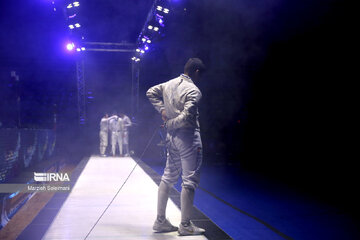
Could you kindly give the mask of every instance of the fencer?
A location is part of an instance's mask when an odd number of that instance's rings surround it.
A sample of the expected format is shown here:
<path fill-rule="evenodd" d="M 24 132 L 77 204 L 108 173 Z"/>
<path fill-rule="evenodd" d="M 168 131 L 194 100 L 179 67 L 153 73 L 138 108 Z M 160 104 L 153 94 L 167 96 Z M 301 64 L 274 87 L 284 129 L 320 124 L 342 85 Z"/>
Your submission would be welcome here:
<path fill-rule="evenodd" d="M 117 145 L 119 148 L 119 152 L 121 157 L 123 155 L 122 132 L 123 134 L 123 122 L 122 118 L 118 117 L 116 119 L 112 119 L 110 122 L 111 138 L 112 151 L 112 155 L 114 156 L 116 155 L 116 151 Z M 115 116 L 117 116 L 116 113 Z"/>
<path fill-rule="evenodd" d="M 124 151 L 124 156 L 128 157 L 129 155 L 129 128 L 131 127 L 132 123 L 130 119 L 127 115 L 121 113 L 120 116 L 122 118 L 123 126 L 123 139 L 122 139 Z"/>
<path fill-rule="evenodd" d="M 99 134 L 100 142 L 100 154 L 102 157 L 106 157 L 105 153 L 108 145 L 108 139 L 109 125 L 109 121 L 118 117 L 116 116 L 109 117 L 107 113 L 102 117 L 102 118 L 100 122 L 100 130 Z"/>
<path fill-rule="evenodd" d="M 194 225 L 190 218 L 193 207 L 194 196 L 195 190 L 198 186 L 200 178 L 200 169 L 202 162 L 202 146 L 199 121 L 198 104 L 202 95 L 199 89 L 194 83 L 200 80 L 202 74 L 205 69 L 203 62 L 197 58 L 190 58 L 185 65 L 183 74 L 176 78 L 152 87 L 147 91 L 146 95 L 155 108 L 161 115 L 167 130 L 166 145 L 168 150 L 166 165 L 161 180 L 158 191 L 157 216 L 152 229 L 157 232 L 168 232 L 178 230 L 180 235 L 196 235 L 203 234 L 205 230 Z M 172 225 L 166 217 L 166 207 L 170 190 L 179 178 L 180 173 L 182 178 L 181 203 L 181 222 L 178 228 Z"/>

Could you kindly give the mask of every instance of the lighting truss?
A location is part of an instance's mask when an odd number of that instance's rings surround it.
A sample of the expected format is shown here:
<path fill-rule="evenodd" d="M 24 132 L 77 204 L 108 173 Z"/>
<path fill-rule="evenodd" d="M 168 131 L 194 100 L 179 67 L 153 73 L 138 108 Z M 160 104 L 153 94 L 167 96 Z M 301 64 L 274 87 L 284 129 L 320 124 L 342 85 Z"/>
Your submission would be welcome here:
<path fill-rule="evenodd" d="M 139 62 L 147 50 L 148 51 L 150 48 L 150 44 L 157 40 L 157 39 L 163 35 L 163 30 L 162 30 L 165 26 L 166 17 L 170 12 L 170 0 L 155 0 L 148 14 L 147 18 L 143 27 L 139 35 L 136 43 L 137 47 L 131 60 L 135 62 Z"/>

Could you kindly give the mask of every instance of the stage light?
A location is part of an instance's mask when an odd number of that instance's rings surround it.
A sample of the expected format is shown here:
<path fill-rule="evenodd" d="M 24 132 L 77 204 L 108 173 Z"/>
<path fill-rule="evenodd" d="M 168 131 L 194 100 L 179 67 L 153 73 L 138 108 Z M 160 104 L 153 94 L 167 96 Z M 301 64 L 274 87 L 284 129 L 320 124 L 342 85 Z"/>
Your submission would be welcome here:
<path fill-rule="evenodd" d="M 132 61 L 136 60 L 136 57 L 132 57 L 131 60 L 134 60 Z"/>
<path fill-rule="evenodd" d="M 68 51 L 72 51 L 73 50 L 75 46 L 74 43 L 69 43 L 66 45 L 66 48 Z"/>
<path fill-rule="evenodd" d="M 158 27 L 154 27 L 154 31 L 158 31 L 160 29 Z"/>
<path fill-rule="evenodd" d="M 145 51 L 143 50 L 140 51 L 141 53 L 145 53 Z"/>
<path fill-rule="evenodd" d="M 76 51 L 80 52 L 82 50 L 79 48 L 77 48 Z"/>
<path fill-rule="evenodd" d="M 140 52 L 140 49 L 136 49 L 136 52 Z"/>
<path fill-rule="evenodd" d="M 70 30 L 71 29 L 74 29 L 74 25 L 69 25 Z"/>
<path fill-rule="evenodd" d="M 72 4 L 70 4 L 66 7 L 69 9 L 73 7 Z"/>
<path fill-rule="evenodd" d="M 162 11 L 163 8 L 161 6 L 157 6 L 157 10 L 160 11 Z"/>
<path fill-rule="evenodd" d="M 79 2 L 75 2 L 73 3 L 74 7 L 79 7 L 80 5 L 80 3 Z"/>
<path fill-rule="evenodd" d="M 163 12 L 167 14 L 169 13 L 169 9 L 165 8 L 164 8 Z"/>
<path fill-rule="evenodd" d="M 142 41 L 145 42 L 146 40 L 146 38 L 142 38 Z"/>
<path fill-rule="evenodd" d="M 82 26 L 78 23 L 76 23 L 75 26 L 76 27 L 78 28 Z"/>
<path fill-rule="evenodd" d="M 154 26 L 150 25 L 149 24 L 148 29 L 152 30 L 154 28 L 152 27 Z"/>
<path fill-rule="evenodd" d="M 137 62 L 141 61 L 140 60 L 140 58 L 138 58 L 134 61 Z"/>
<path fill-rule="evenodd" d="M 144 49 L 147 51 L 149 49 L 148 45 L 147 47 L 146 45 Z"/>
<path fill-rule="evenodd" d="M 164 22 L 162 19 L 159 19 L 159 23 L 161 26 Z"/>
<path fill-rule="evenodd" d="M 81 50 L 84 51 L 86 50 L 85 47 L 81 47 Z"/>
<path fill-rule="evenodd" d="M 148 38 L 147 43 L 151 43 L 151 40 L 149 39 Z"/>

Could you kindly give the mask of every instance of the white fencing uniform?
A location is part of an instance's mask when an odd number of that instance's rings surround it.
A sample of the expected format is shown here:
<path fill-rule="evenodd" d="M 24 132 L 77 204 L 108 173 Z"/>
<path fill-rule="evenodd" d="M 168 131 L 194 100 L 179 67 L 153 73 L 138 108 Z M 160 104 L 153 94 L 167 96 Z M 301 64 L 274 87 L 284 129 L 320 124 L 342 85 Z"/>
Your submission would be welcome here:
<path fill-rule="evenodd" d="M 154 86 L 147 91 L 147 96 L 157 111 L 165 110 L 169 120 L 166 123 L 167 131 L 167 140 L 166 138 L 168 153 L 166 167 L 163 175 L 162 180 L 171 186 L 176 183 L 178 178 L 182 172 L 183 185 L 190 187 L 194 189 L 199 185 L 199 171 L 202 161 L 202 144 L 200 134 L 200 128 L 198 118 L 198 103 L 201 98 L 201 92 L 187 75 L 183 74 L 178 77 L 167 82 Z"/>
<path fill-rule="evenodd" d="M 122 143 L 123 135 L 123 121 L 119 116 L 119 118 L 111 120 L 110 123 L 110 129 L 112 133 L 111 139 L 112 151 L 113 156 L 115 156 L 116 152 L 116 148 L 118 144 L 119 147 L 119 151 L 121 156 L 123 153 L 123 141 Z"/>
<path fill-rule="evenodd" d="M 100 153 L 101 155 L 105 155 L 105 152 L 108 145 L 108 138 L 109 126 L 109 122 L 110 120 L 115 118 L 117 116 L 114 116 L 109 118 L 103 117 L 100 122 L 100 131 L 99 135 L 100 141 Z"/>
<path fill-rule="evenodd" d="M 181 224 L 189 224 L 194 200 L 194 190 L 198 187 L 200 178 L 200 169 L 202 162 L 202 144 L 200 134 L 200 128 L 198 118 L 198 103 L 201 98 L 201 92 L 195 85 L 189 76 L 182 74 L 180 76 L 167 82 L 151 87 L 146 93 L 148 98 L 155 108 L 160 114 L 164 109 L 168 119 L 165 124 L 167 129 L 166 143 L 168 152 L 166 166 L 159 187 L 158 193 L 157 216 L 157 221 L 165 219 L 166 208 L 169 192 L 178 179 L 181 173 L 182 179 L 181 204 Z"/>
<path fill-rule="evenodd" d="M 124 114 L 123 121 L 123 143 L 125 150 L 125 155 L 128 156 L 129 154 L 129 128 L 132 124 L 132 123 L 129 117 L 125 115 Z"/>

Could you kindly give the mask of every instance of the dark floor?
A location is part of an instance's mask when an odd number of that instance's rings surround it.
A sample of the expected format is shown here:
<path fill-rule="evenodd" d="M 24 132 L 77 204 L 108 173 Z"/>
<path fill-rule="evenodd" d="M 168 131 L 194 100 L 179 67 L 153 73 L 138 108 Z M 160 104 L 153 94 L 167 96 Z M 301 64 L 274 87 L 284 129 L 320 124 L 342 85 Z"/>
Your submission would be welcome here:
<path fill-rule="evenodd" d="M 349 239 L 360 239 L 359 230 L 351 218 L 341 211 L 312 197 L 297 192 L 284 185 L 270 181 L 257 175 L 242 171 L 232 167 L 224 165 L 208 166 L 204 165 L 202 169 L 201 183 L 199 189 L 196 193 L 195 202 L 196 207 L 209 217 L 216 224 L 228 234 L 235 239 L 243 239 L 247 240 L 258 239 L 299 239 L 314 240 L 325 239 L 330 240 Z M 160 174 L 162 174 L 164 166 L 160 166 L 158 162 L 147 159 L 143 160 L 156 171 Z M 178 182 L 175 189 L 180 190 L 180 182 Z"/>

